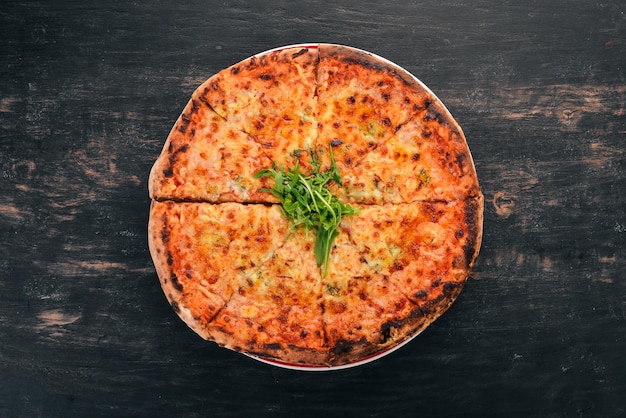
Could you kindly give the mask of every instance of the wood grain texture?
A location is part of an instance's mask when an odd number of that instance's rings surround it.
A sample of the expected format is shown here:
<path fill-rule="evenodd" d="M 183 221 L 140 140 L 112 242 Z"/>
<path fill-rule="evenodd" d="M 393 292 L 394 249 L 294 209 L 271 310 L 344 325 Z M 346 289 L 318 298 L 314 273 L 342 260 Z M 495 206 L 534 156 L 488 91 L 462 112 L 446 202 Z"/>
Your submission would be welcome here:
<path fill-rule="evenodd" d="M 326 2 L 249 1 L 133 2 L 113 0 L 106 2 L 6 1 L 0 8 L 0 237 L 0 403 L 0 416 L 78 416 L 415 416 L 619 417 L 626 414 L 626 140 L 626 7 L 619 2 L 519 2 L 484 0 L 465 4 L 456 1 Z M 413 342 L 387 358 L 360 368 L 334 373 L 298 373 L 270 367 L 202 341 L 177 319 L 163 296 L 147 250 L 146 229 L 148 214 L 147 175 L 170 129 L 195 87 L 215 72 L 254 53 L 281 45 L 313 41 L 333 42 L 363 48 L 390 59 L 419 77 L 444 101 L 463 128 L 472 151 L 486 201 L 483 248 L 470 281 L 453 307 Z"/>

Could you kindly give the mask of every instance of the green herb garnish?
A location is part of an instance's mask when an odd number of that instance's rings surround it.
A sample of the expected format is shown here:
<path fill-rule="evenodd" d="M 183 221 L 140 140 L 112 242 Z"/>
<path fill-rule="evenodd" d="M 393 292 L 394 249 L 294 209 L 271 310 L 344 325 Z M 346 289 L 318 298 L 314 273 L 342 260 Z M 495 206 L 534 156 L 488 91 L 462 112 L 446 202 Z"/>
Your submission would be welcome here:
<path fill-rule="evenodd" d="M 316 232 L 316 241 L 314 250 L 318 266 L 322 268 L 323 276 L 326 276 L 329 258 L 333 242 L 339 233 L 337 229 L 343 217 L 358 213 L 359 209 L 343 203 L 335 196 L 331 192 L 327 187 L 332 183 L 342 186 L 341 178 L 330 146 L 330 154 L 331 164 L 328 169 L 321 171 L 321 163 L 314 152 L 310 152 L 312 170 L 306 174 L 302 173 L 298 158 L 301 152 L 293 153 L 296 160 L 295 166 L 287 170 L 278 166 L 274 163 L 270 169 L 262 169 L 255 174 L 255 178 L 268 177 L 273 177 L 276 183 L 272 189 L 262 188 L 261 191 L 270 193 L 278 198 L 282 206 L 282 211 L 292 224 L 294 228 L 302 228 Z"/>

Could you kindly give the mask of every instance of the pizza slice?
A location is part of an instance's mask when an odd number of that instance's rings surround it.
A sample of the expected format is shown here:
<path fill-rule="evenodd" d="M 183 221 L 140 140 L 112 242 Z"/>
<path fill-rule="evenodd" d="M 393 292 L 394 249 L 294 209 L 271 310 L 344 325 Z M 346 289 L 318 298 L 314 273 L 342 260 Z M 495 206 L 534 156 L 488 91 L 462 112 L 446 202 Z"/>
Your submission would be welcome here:
<path fill-rule="evenodd" d="M 334 156 L 343 177 L 344 188 L 337 190 L 356 203 L 372 204 L 400 200 L 388 195 L 378 173 L 365 171 L 364 163 L 376 159 L 379 155 L 388 156 L 387 161 L 394 158 L 393 150 L 389 150 L 388 143 L 398 130 L 415 116 L 424 114 L 432 99 L 432 94 L 417 81 L 398 67 L 371 54 L 351 48 L 320 44 L 319 52 L 317 96 L 318 102 L 318 135 L 316 143 L 318 149 L 327 150 L 329 146 L 334 146 Z M 400 168 L 394 161 L 393 169 Z"/>
<path fill-rule="evenodd" d="M 439 102 L 432 102 L 428 107 L 426 112 L 413 118 L 400 128 L 389 145 L 394 148 L 394 157 L 398 158 L 396 176 L 389 172 L 382 175 L 395 184 L 394 192 L 400 194 L 402 202 L 423 201 L 450 201 L 476 197 L 481 195 L 476 172 L 471 154 L 462 130 L 444 106 Z M 382 156 L 379 160 L 371 160 L 368 165 L 374 170 L 382 172 L 385 160 Z"/>
<path fill-rule="evenodd" d="M 349 202 L 384 204 L 390 203 L 397 204 L 424 201 L 449 201 L 460 200 L 480 195 L 480 190 L 471 155 L 463 134 L 444 108 L 436 104 L 431 104 L 424 113 L 414 117 L 386 138 L 384 145 L 374 147 L 368 152 L 364 153 L 358 164 L 344 165 L 343 170 L 345 187 L 336 189 L 337 194 Z"/>
<path fill-rule="evenodd" d="M 450 202 L 427 202 L 401 206 L 405 213 L 402 217 L 401 240 L 395 240 L 402 249 L 389 273 L 391 281 L 419 306 L 424 314 L 435 318 L 442 314 L 454 301 L 462 289 L 476 260 L 481 243 L 483 214 L 483 197 L 479 197 Z"/>
<path fill-rule="evenodd" d="M 267 157 L 278 164 L 284 164 L 294 152 L 311 149 L 314 145 L 317 129 L 317 101 L 315 95 L 316 88 L 317 48 L 303 47 L 292 47 L 266 52 L 249 58 L 218 73 L 205 82 L 198 90 L 198 99 L 205 103 L 225 119 L 240 127 L 256 142 Z"/>
<path fill-rule="evenodd" d="M 151 170 L 148 184 L 150 196 L 155 200 L 166 200 L 216 202 L 265 202 L 270 198 L 268 194 L 259 192 L 259 188 L 266 186 L 265 179 L 257 179 L 253 176 L 258 170 L 272 164 L 259 144 L 237 126 L 223 118 L 194 96 L 186 106 L 170 133 L 160 155 Z"/>
<path fill-rule="evenodd" d="M 149 246 L 163 290 L 172 307 L 187 324 L 205 339 L 213 339 L 207 324 L 222 310 L 233 294 L 239 289 L 241 278 L 248 275 L 273 256 L 276 249 L 282 245 L 289 227 L 278 206 L 254 205 L 244 205 L 237 203 L 216 204 L 165 202 L 153 201 L 149 221 Z"/>
<path fill-rule="evenodd" d="M 388 278 L 388 283 L 398 290 L 419 307 L 424 315 L 430 316 L 443 310 L 451 304 L 464 285 L 478 252 L 482 230 L 482 198 L 472 198 L 463 201 L 443 202 L 418 202 L 407 204 L 371 206 L 362 210 L 363 215 L 346 220 L 343 230 L 348 234 L 359 254 L 364 267 Z"/>
<path fill-rule="evenodd" d="M 380 265 L 392 261 L 394 250 L 381 241 L 375 239 L 362 243 L 361 251 L 351 240 L 345 229 L 350 228 L 359 228 L 363 222 L 362 218 L 371 215 L 366 208 L 361 213 L 346 223 L 333 248 L 327 275 L 323 278 L 322 291 L 323 318 L 326 337 L 330 348 L 329 359 L 330 364 L 342 364 L 361 359 L 398 344 L 421 329 L 425 318 L 418 306 L 390 283 L 390 277 L 380 273 Z M 366 260 L 367 255 L 363 251 L 364 246 L 370 248 L 381 258 Z"/>
<path fill-rule="evenodd" d="M 238 288 L 227 302 L 225 306 L 207 326 L 210 333 L 218 343 L 237 351 L 242 351 L 260 356 L 277 358 L 288 362 L 312 364 L 326 364 L 327 351 L 322 318 L 322 309 L 319 298 L 321 285 L 319 268 L 311 250 L 314 245 L 314 235 L 302 230 L 292 231 L 284 242 L 265 263 L 241 277 Z"/>
<path fill-rule="evenodd" d="M 395 131 L 415 115 L 421 113 L 433 99 L 433 94 L 417 80 L 395 64 L 369 53 L 352 48 L 334 45 L 320 44 L 316 91 L 318 97 L 320 122 L 332 126 L 334 122 L 346 121 L 359 124 L 359 130 L 375 138 L 385 131 Z M 338 121 L 336 115 L 341 115 Z"/>

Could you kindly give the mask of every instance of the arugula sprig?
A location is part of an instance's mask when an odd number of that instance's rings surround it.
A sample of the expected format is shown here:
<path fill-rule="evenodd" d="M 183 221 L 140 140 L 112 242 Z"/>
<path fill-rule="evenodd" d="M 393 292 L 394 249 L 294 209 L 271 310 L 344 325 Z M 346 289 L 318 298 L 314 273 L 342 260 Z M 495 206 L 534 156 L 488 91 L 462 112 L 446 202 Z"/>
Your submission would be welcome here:
<path fill-rule="evenodd" d="M 337 229 L 343 217 L 357 214 L 359 210 L 341 202 L 336 196 L 332 194 L 328 187 L 333 182 L 341 187 L 342 183 L 339 171 L 336 164 L 331 145 L 330 150 L 331 166 L 322 172 L 320 162 L 315 152 L 310 152 L 312 169 L 306 174 L 302 172 L 299 161 L 300 150 L 294 153 L 295 161 L 295 166 L 286 170 L 273 163 L 272 168 L 259 170 L 254 178 L 271 177 L 276 181 L 272 189 L 262 188 L 261 191 L 270 193 L 279 199 L 283 212 L 295 228 L 302 228 L 316 232 L 316 242 L 314 248 L 317 265 L 322 268 L 323 276 L 326 276 L 329 258 L 333 242 L 339 234 Z"/>

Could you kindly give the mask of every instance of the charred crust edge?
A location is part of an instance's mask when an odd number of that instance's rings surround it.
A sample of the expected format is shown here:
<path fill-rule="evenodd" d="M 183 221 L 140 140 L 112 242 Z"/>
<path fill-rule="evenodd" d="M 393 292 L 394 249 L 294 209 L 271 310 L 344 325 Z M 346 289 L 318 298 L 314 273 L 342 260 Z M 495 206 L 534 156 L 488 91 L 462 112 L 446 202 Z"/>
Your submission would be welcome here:
<path fill-rule="evenodd" d="M 345 63 L 361 66 L 365 68 L 387 73 L 392 77 L 401 81 L 404 85 L 412 87 L 416 86 L 416 81 L 405 73 L 402 69 L 390 63 L 382 62 L 375 56 L 367 52 L 348 47 L 332 45 L 321 45 L 324 49 L 324 55 L 320 54 L 321 57 L 327 57 L 338 60 Z"/>
<path fill-rule="evenodd" d="M 176 274 L 172 273 L 170 276 L 170 280 L 172 284 L 173 287 L 180 292 L 182 292 L 184 287 L 183 286 L 180 282 Z"/>
<path fill-rule="evenodd" d="M 471 268 L 478 255 L 480 248 L 482 239 L 483 209 L 483 205 L 484 205 L 482 196 L 478 196 L 467 200 L 465 215 L 465 222 L 467 226 L 467 239 L 463 247 L 463 252 L 465 256 L 467 268 Z"/>

